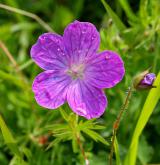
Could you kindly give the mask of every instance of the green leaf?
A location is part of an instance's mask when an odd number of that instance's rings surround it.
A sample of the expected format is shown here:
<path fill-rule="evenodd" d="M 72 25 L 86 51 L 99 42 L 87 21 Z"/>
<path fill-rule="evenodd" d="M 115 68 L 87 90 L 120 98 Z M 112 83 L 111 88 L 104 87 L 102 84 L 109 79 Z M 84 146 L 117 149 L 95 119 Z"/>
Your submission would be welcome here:
<path fill-rule="evenodd" d="M 21 150 L 27 158 L 27 159 L 31 159 L 32 155 L 31 151 L 27 148 L 26 147 L 22 147 Z"/>
<path fill-rule="evenodd" d="M 150 117 L 155 107 L 159 100 L 160 96 L 160 73 L 159 73 L 153 85 L 157 87 L 156 88 L 152 88 L 149 93 L 146 100 L 142 110 L 140 116 L 136 125 L 136 126 L 132 139 L 128 153 L 125 160 L 125 165 L 135 165 L 136 163 L 137 148 L 138 148 L 139 137 L 142 133 L 142 132 Z"/>
<path fill-rule="evenodd" d="M 14 156 L 10 162 L 9 165 L 30 165 L 24 161 L 20 158 L 16 156 Z"/>
<path fill-rule="evenodd" d="M 45 129 L 51 131 L 61 130 L 68 129 L 68 125 L 66 124 L 61 123 L 63 124 L 59 123 L 61 124 L 56 123 L 58 124 L 54 124 L 48 125 L 46 126 Z"/>
<path fill-rule="evenodd" d="M 136 16 L 133 12 L 130 6 L 131 5 L 129 5 L 127 0 L 119 0 L 119 2 L 124 10 L 127 16 L 130 20 L 131 21 L 135 22 L 139 22 L 138 18 Z"/>
<path fill-rule="evenodd" d="M 76 138 L 74 137 L 72 140 L 72 144 L 73 152 L 76 153 L 79 151 L 78 148 L 78 146 Z"/>
<path fill-rule="evenodd" d="M 81 120 L 78 126 L 80 131 L 81 130 L 82 130 L 86 128 L 91 129 L 97 130 L 104 129 L 105 129 L 105 126 L 99 125 L 98 122 L 93 122 L 96 120 L 94 119 L 90 119 L 92 120 L 88 120 L 84 122 L 82 121 Z"/>
<path fill-rule="evenodd" d="M 139 13 L 141 20 L 142 23 L 145 27 L 148 23 L 148 17 L 147 8 L 148 0 L 141 0 L 140 3 L 140 8 Z"/>
<path fill-rule="evenodd" d="M 0 126 L 4 140 L 6 144 L 12 152 L 14 154 L 17 156 L 21 157 L 21 155 L 16 143 L 16 142 L 8 128 L 5 123 L 1 115 L 0 116 Z"/>
<path fill-rule="evenodd" d="M 46 149 L 47 150 L 54 146 L 55 145 L 56 145 L 62 141 L 63 141 L 63 138 L 59 137 L 60 138 L 57 138 L 51 142 L 49 144 Z"/>
<path fill-rule="evenodd" d="M 106 0 L 101 0 L 101 1 L 103 4 L 106 10 L 114 22 L 117 27 L 117 29 L 121 30 L 119 31 L 124 31 L 126 28 L 122 21 L 120 19 L 116 14 L 105 1 Z"/>
<path fill-rule="evenodd" d="M 100 135 L 94 131 L 92 130 L 87 129 L 83 129 L 82 131 L 89 136 L 94 140 L 97 142 L 98 141 L 99 141 L 106 145 L 109 145 L 109 143 Z"/>
<path fill-rule="evenodd" d="M 68 121 L 69 119 L 69 115 L 64 111 L 62 107 L 59 108 L 61 114 L 65 121 Z"/>

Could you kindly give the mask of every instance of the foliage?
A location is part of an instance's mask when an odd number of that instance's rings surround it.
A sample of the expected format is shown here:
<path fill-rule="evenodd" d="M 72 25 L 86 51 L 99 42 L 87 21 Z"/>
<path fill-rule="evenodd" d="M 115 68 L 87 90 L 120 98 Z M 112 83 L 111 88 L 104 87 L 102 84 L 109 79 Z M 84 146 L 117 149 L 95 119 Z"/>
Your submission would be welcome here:
<path fill-rule="evenodd" d="M 126 72 L 124 80 L 114 88 L 106 90 L 109 104 L 104 115 L 100 118 L 95 120 L 86 120 L 73 114 L 66 104 L 60 109 L 50 111 L 39 106 L 35 101 L 31 88 L 34 77 L 42 71 L 30 60 L 30 49 L 37 39 L 39 35 L 47 31 L 43 23 L 37 22 L 37 19 L 5 10 L 0 7 L 0 114 L 0 126 L 1 130 L 0 137 L 0 164 L 4 165 L 13 164 L 47 165 L 52 164 L 62 165 L 79 164 L 83 164 L 83 157 L 78 142 L 79 137 L 86 154 L 91 164 L 101 165 L 106 164 L 110 150 L 110 141 L 112 133 L 112 126 L 123 102 L 125 98 L 125 93 L 132 82 L 133 77 L 138 73 L 152 67 L 151 71 L 159 75 L 155 83 L 157 88 L 147 91 L 135 91 L 132 95 L 129 105 L 122 119 L 115 143 L 115 152 L 114 163 L 131 165 L 152 163 L 156 164 L 160 163 L 160 145 L 159 141 L 160 137 L 160 126 L 159 95 L 160 91 L 159 84 L 160 49 L 160 5 L 159 0 L 142 0 L 138 1 L 120 0 L 107 1 L 103 0 L 99 1 L 83 0 L 61 0 L 44 0 L 36 1 L 30 0 L 26 1 L 18 0 L 14 1 L 10 0 L 0 0 L 1 3 L 36 14 L 48 24 L 56 33 L 62 33 L 66 25 L 74 20 L 88 21 L 94 23 L 100 31 L 101 37 L 101 43 L 100 50 L 110 49 L 118 52 L 122 57 L 125 63 Z"/>

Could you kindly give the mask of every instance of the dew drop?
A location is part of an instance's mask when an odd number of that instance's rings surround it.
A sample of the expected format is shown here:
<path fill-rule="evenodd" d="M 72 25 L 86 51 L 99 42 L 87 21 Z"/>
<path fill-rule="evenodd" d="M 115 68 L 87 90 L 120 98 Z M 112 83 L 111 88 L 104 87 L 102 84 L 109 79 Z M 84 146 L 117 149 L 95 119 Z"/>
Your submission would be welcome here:
<path fill-rule="evenodd" d="M 85 34 L 86 33 L 86 29 L 83 29 L 82 32 L 82 34 Z"/>
<path fill-rule="evenodd" d="M 96 37 L 94 34 L 91 38 L 91 40 L 94 40 Z"/>
<path fill-rule="evenodd" d="M 60 48 L 58 48 L 57 50 L 59 53 L 60 49 Z"/>
<path fill-rule="evenodd" d="M 110 57 L 109 55 L 107 56 L 106 57 L 107 60 L 111 58 Z"/>
<path fill-rule="evenodd" d="M 40 38 L 40 42 L 43 43 L 44 43 L 46 38 L 47 37 L 43 36 Z"/>

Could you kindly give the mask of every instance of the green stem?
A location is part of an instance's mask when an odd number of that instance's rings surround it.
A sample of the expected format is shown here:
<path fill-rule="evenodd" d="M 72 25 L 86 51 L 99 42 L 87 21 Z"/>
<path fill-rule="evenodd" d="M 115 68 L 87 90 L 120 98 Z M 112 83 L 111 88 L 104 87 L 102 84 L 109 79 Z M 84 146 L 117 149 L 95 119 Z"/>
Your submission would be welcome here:
<path fill-rule="evenodd" d="M 119 127 L 122 116 L 128 105 L 130 97 L 131 97 L 131 95 L 133 87 L 131 87 L 133 86 L 129 87 L 128 92 L 123 105 L 122 106 L 116 120 L 113 125 L 113 133 L 112 138 L 111 149 L 109 157 L 109 165 L 112 165 L 112 160 L 114 149 L 114 145 L 117 131 Z"/>
<path fill-rule="evenodd" d="M 16 8 L 6 5 L 0 3 L 0 8 L 10 11 L 16 13 L 29 17 L 35 20 L 45 29 L 50 32 L 54 32 L 52 28 L 39 17 L 36 15 L 27 11 L 26 11 Z"/>
<path fill-rule="evenodd" d="M 90 164 L 88 159 L 85 153 L 85 151 L 83 147 L 82 143 L 80 139 L 80 133 L 78 129 L 77 131 L 78 121 L 78 116 L 77 114 L 75 119 L 76 121 L 74 122 L 70 120 L 69 121 L 69 117 L 67 113 L 60 107 L 59 109 L 62 116 L 71 128 L 73 132 L 73 134 L 74 134 L 77 141 L 78 147 L 79 145 L 80 150 L 85 162 L 85 165 L 89 165 Z"/>
<path fill-rule="evenodd" d="M 77 131 L 76 136 L 77 142 L 81 151 L 81 155 L 82 154 L 85 161 L 85 164 L 88 165 L 90 164 L 88 159 L 85 153 L 85 151 L 83 147 L 82 143 L 80 139 L 80 133 L 81 132 Z M 76 126 L 77 128 L 78 122 L 78 115 L 76 115 L 76 124 L 77 122 Z"/>
<path fill-rule="evenodd" d="M 85 153 L 85 151 L 81 142 L 80 138 L 80 134 L 78 132 L 76 135 L 77 142 L 81 151 L 81 155 L 82 154 L 85 161 L 85 165 L 89 165 L 90 164 L 88 159 Z"/>

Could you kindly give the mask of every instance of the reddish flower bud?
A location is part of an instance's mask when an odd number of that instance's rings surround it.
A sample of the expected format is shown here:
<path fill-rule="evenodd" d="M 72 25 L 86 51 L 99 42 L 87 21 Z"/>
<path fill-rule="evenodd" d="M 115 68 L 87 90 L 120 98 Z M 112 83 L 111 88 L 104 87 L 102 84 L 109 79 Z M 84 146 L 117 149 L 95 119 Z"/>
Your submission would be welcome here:
<path fill-rule="evenodd" d="M 42 136 L 38 138 L 38 143 L 41 145 L 45 145 L 48 141 L 48 137 L 46 136 Z"/>

